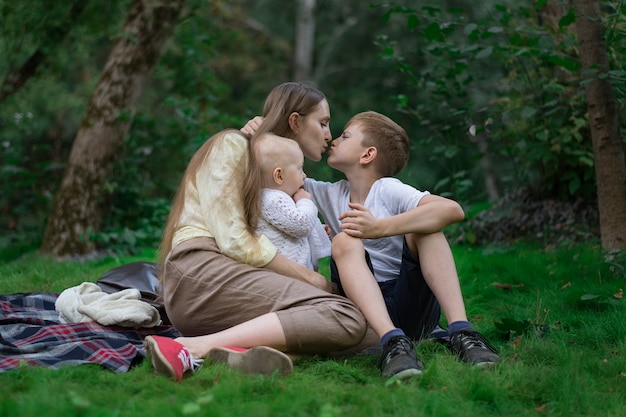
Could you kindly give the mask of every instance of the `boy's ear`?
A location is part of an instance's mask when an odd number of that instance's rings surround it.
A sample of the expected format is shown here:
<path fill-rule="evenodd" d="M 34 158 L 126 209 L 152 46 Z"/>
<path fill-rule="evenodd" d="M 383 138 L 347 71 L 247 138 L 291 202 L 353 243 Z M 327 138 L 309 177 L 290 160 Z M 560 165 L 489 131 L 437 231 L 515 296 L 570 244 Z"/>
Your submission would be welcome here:
<path fill-rule="evenodd" d="M 299 113 L 294 111 L 290 115 L 288 119 L 288 122 L 290 127 L 293 132 L 297 134 L 300 126 L 299 127 L 300 121 L 300 117 Z"/>
<path fill-rule="evenodd" d="M 282 168 L 278 167 L 274 169 L 274 170 L 272 173 L 272 177 L 274 181 L 277 185 L 282 185 L 284 181 Z"/>
<path fill-rule="evenodd" d="M 360 159 L 360 163 L 364 165 L 371 163 L 376 159 L 377 155 L 377 148 L 372 146 L 369 146 L 363 153 Z"/>

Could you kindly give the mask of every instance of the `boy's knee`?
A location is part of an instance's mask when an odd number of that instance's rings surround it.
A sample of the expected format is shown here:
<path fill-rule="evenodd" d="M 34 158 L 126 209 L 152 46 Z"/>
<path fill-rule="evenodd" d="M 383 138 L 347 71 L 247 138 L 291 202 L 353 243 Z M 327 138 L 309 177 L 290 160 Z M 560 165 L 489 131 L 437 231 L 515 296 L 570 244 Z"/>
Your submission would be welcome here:
<path fill-rule="evenodd" d="M 352 253 L 364 253 L 364 248 L 362 240 L 358 238 L 353 237 L 343 232 L 338 234 L 334 237 L 332 241 L 331 252 L 331 256 L 336 259 Z"/>

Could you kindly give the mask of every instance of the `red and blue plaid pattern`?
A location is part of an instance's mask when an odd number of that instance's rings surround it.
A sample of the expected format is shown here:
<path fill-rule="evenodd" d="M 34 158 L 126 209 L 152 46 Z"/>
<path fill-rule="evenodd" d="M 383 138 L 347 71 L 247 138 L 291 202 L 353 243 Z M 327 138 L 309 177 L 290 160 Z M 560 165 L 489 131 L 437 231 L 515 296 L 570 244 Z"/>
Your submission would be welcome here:
<path fill-rule="evenodd" d="M 178 337 L 178 332 L 171 326 L 163 326 L 148 328 L 133 329 L 122 327 L 102 326 L 95 322 L 67 324 L 61 324 L 54 305 L 58 294 L 46 293 L 30 293 L 24 294 L 0 295 L 0 373 L 26 365 L 42 366 L 55 369 L 64 366 L 72 366 L 88 363 L 94 363 L 116 372 L 125 372 L 138 363 L 146 356 L 143 340 L 147 335 L 158 335 L 168 337 Z"/>

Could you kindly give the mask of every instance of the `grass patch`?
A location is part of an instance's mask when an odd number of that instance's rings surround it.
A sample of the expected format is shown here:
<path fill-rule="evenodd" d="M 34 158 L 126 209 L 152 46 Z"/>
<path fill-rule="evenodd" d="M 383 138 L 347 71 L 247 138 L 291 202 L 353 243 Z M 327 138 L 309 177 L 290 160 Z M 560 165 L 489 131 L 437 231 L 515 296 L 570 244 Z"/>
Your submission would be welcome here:
<path fill-rule="evenodd" d="M 483 248 L 453 247 L 470 319 L 500 350 L 504 362 L 493 371 L 477 370 L 459 362 L 441 345 L 425 342 L 416 348 L 426 367 L 423 376 L 404 383 L 389 383 L 381 379 L 376 367 L 377 357 L 361 356 L 331 360 L 318 357 L 303 357 L 296 362 L 293 374 L 285 378 L 239 375 L 221 366 L 205 366 L 195 375 L 177 384 L 154 374 L 146 360 L 125 374 L 118 374 L 90 365 L 53 370 L 30 367 L 0 374 L 0 416 L 143 416 L 156 415 L 179 416 L 313 416 L 317 417 L 374 416 L 603 416 L 623 416 L 626 405 L 626 306 L 621 294 L 626 286 L 623 255 L 608 259 L 595 247 L 589 245 L 547 250 L 539 247 Z M 0 265 L 0 293 L 45 291 L 56 292 L 85 281 L 94 281 L 107 270 L 133 260 L 154 260 L 155 252 L 148 251 L 134 258 L 111 258 L 81 262 L 61 262 L 31 254 Z"/>

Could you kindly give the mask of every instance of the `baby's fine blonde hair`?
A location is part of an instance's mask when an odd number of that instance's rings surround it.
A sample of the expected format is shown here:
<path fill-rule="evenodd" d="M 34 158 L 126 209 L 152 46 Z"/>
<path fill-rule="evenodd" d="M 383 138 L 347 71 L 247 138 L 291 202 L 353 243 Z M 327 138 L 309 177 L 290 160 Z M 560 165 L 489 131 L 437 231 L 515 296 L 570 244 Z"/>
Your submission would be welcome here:
<path fill-rule="evenodd" d="M 299 155 L 303 154 L 298 144 L 295 140 L 282 137 L 271 133 L 267 133 L 260 136 L 255 136 L 253 143 L 253 151 L 258 165 L 265 181 L 264 187 L 268 187 L 267 180 L 275 169 L 279 167 L 283 167 L 288 164 L 293 154 Z"/>

